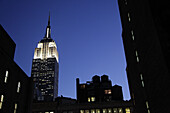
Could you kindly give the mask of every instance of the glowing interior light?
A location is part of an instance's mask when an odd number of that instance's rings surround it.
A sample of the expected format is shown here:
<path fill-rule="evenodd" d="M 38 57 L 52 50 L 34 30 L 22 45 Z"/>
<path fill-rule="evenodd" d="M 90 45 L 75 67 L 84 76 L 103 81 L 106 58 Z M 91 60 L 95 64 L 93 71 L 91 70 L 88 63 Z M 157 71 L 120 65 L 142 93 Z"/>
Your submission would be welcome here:
<path fill-rule="evenodd" d="M 96 109 L 96 113 L 100 113 L 100 109 Z"/>
<path fill-rule="evenodd" d="M 137 57 L 137 62 L 139 62 L 139 57 Z"/>
<path fill-rule="evenodd" d="M 7 83 L 8 73 L 8 71 L 6 71 L 4 82 Z"/>
<path fill-rule="evenodd" d="M 126 113 L 130 113 L 130 108 L 126 108 L 125 111 Z"/>
<path fill-rule="evenodd" d="M 128 14 L 128 18 L 129 22 L 131 21 L 129 12 Z"/>
<path fill-rule="evenodd" d="M 108 113 L 112 113 L 112 109 L 108 109 Z"/>
<path fill-rule="evenodd" d="M 16 113 L 17 108 L 17 104 L 15 104 L 14 113 Z"/>
<path fill-rule="evenodd" d="M 134 40 L 134 36 L 132 36 L 133 41 Z"/>
<path fill-rule="evenodd" d="M 90 97 L 88 97 L 88 102 L 90 102 Z"/>
<path fill-rule="evenodd" d="M 95 109 L 93 109 L 92 108 L 91 113 L 95 113 Z"/>
<path fill-rule="evenodd" d="M 149 108 L 148 101 L 146 101 L 146 105 L 147 109 Z"/>
<path fill-rule="evenodd" d="M 142 81 L 142 87 L 144 87 L 144 81 Z"/>
<path fill-rule="evenodd" d="M 140 74 L 141 80 L 143 80 L 143 78 L 142 74 Z"/>
<path fill-rule="evenodd" d="M 0 109 L 2 109 L 3 99 L 4 101 L 4 95 L 1 95 L 0 102 Z"/>
<path fill-rule="evenodd" d="M 107 113 L 107 109 L 103 109 L 103 113 Z"/>
<path fill-rule="evenodd" d="M 91 101 L 94 102 L 95 101 L 95 97 L 91 97 Z"/>
<path fill-rule="evenodd" d="M 17 93 L 21 92 L 20 91 L 20 82 L 18 82 Z"/>
<path fill-rule="evenodd" d="M 136 50 L 135 52 L 136 56 L 138 56 L 138 52 Z"/>

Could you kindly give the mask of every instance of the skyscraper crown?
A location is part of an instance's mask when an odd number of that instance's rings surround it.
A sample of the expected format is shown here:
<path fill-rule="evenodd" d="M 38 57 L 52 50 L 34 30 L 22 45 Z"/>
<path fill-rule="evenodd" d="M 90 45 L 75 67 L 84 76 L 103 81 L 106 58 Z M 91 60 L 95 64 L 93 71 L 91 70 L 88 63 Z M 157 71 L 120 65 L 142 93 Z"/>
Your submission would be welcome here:
<path fill-rule="evenodd" d="M 51 38 L 51 32 L 50 19 L 50 15 L 49 13 L 48 24 L 46 28 L 46 33 L 44 37 L 38 44 L 36 49 L 35 50 L 34 55 L 34 59 L 43 59 L 52 58 L 56 58 L 57 62 L 59 61 L 57 48 L 55 41 Z"/>

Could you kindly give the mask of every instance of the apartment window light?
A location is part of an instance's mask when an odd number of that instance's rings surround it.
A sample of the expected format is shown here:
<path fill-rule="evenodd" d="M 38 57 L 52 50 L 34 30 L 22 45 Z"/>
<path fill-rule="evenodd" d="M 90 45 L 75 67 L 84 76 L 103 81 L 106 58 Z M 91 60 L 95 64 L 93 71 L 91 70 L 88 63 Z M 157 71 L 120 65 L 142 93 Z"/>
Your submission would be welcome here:
<path fill-rule="evenodd" d="M 142 87 L 144 87 L 144 81 L 142 81 Z"/>
<path fill-rule="evenodd" d="M 0 109 L 2 109 L 3 99 L 4 101 L 4 95 L 1 95 L 0 102 Z"/>
<path fill-rule="evenodd" d="M 130 113 L 130 108 L 126 108 L 125 111 L 126 113 Z"/>
<path fill-rule="evenodd" d="M 123 113 L 123 112 L 122 108 L 118 108 L 119 113 Z"/>
<path fill-rule="evenodd" d="M 100 113 L 100 109 L 96 109 L 96 113 Z"/>
<path fill-rule="evenodd" d="M 89 110 L 85 110 L 85 113 L 89 113 Z"/>
<path fill-rule="evenodd" d="M 84 113 L 84 110 L 80 110 L 80 113 Z"/>
<path fill-rule="evenodd" d="M 146 106 L 148 110 L 149 108 L 148 101 L 146 101 Z"/>
<path fill-rule="evenodd" d="M 20 92 L 20 88 L 21 86 L 20 82 L 18 82 L 17 91 L 18 94 Z"/>
<path fill-rule="evenodd" d="M 130 13 L 128 13 L 128 17 L 129 23 L 131 21 L 130 17 Z"/>
<path fill-rule="evenodd" d="M 95 109 L 91 109 L 91 113 L 95 113 Z"/>
<path fill-rule="evenodd" d="M 103 109 L 103 113 L 107 113 L 107 109 Z"/>
<path fill-rule="evenodd" d="M 95 97 L 91 97 L 91 101 L 94 102 L 95 101 Z"/>
<path fill-rule="evenodd" d="M 108 111 L 108 113 L 112 113 L 112 109 L 109 108 Z"/>
<path fill-rule="evenodd" d="M 143 77 L 141 73 L 140 76 L 142 81 L 143 81 Z"/>
<path fill-rule="evenodd" d="M 139 62 L 139 57 L 137 57 L 137 62 Z"/>
<path fill-rule="evenodd" d="M 148 113 L 150 113 L 150 110 L 148 108 Z"/>
<path fill-rule="evenodd" d="M 113 108 L 113 113 L 118 113 L 118 109 L 117 108 Z"/>
<path fill-rule="evenodd" d="M 107 94 L 111 94 L 111 92 L 112 94 L 111 89 L 106 90 L 104 91 L 106 95 Z"/>
<path fill-rule="evenodd" d="M 132 40 L 134 40 L 134 35 L 132 35 Z"/>
<path fill-rule="evenodd" d="M 138 53 L 139 52 L 135 51 L 136 56 L 138 57 Z"/>
<path fill-rule="evenodd" d="M 88 102 L 90 102 L 91 101 L 89 96 L 88 98 Z"/>
<path fill-rule="evenodd" d="M 8 70 L 7 69 L 5 76 L 4 82 L 7 83 L 8 74 Z"/>
<path fill-rule="evenodd" d="M 14 113 L 16 113 L 17 109 L 17 104 L 15 102 Z"/>

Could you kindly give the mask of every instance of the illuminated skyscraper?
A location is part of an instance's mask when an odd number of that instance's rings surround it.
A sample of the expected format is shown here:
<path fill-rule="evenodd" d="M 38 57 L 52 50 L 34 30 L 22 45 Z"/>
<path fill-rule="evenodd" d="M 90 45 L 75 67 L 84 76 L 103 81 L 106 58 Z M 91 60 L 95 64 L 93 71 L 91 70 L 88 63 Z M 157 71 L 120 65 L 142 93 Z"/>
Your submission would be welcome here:
<path fill-rule="evenodd" d="M 34 56 L 32 64 L 32 67 L 31 78 L 32 76 L 35 87 L 34 85 L 34 101 L 54 101 L 54 100 L 58 95 L 58 79 L 59 61 L 57 47 L 55 42 L 51 37 L 51 30 L 50 21 L 50 17 L 49 15 L 48 25 L 46 29 L 46 33 L 44 38 L 38 43 L 37 48 L 35 48 Z"/>

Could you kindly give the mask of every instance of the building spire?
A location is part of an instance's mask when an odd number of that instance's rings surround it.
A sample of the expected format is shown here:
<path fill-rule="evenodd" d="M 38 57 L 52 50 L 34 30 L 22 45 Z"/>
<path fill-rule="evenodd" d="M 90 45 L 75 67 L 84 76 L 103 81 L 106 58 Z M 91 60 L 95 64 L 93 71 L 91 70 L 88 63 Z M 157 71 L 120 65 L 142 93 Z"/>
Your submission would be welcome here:
<path fill-rule="evenodd" d="M 44 38 L 47 39 L 51 38 L 51 32 L 50 19 L 50 11 L 49 13 L 48 24 L 46 28 L 46 33 Z"/>
<path fill-rule="evenodd" d="M 48 26 L 50 26 L 50 12 L 49 10 L 49 15 L 48 22 Z"/>

